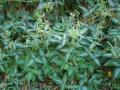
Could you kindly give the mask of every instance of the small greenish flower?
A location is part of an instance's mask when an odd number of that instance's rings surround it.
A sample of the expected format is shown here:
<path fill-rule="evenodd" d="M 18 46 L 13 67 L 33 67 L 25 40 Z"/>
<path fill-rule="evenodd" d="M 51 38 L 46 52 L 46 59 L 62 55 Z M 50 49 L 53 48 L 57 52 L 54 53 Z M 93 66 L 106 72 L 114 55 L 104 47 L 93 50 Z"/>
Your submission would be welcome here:
<path fill-rule="evenodd" d="M 79 37 L 79 33 L 78 29 L 72 28 L 74 29 L 69 29 L 69 31 L 68 31 L 70 36 L 71 36 L 73 40 L 74 38 L 74 40 L 78 38 Z"/>

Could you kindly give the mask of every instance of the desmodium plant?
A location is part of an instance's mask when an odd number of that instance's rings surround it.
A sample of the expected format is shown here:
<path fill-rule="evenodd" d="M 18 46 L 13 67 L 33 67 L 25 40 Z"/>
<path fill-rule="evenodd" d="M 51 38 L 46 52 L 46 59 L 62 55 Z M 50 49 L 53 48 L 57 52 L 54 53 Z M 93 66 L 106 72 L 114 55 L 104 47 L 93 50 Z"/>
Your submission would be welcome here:
<path fill-rule="evenodd" d="M 120 12 L 119 8 L 120 0 L 58 0 L 44 0 L 36 1 L 32 0 L 22 1 L 11 1 L 7 0 L 7 1 L 0 2 L 0 20 L 0 81 L 0 89 L 3 90 L 36 90 L 40 89 L 61 90 L 120 90 L 120 85 L 119 87 L 120 79 L 120 27 Z"/>

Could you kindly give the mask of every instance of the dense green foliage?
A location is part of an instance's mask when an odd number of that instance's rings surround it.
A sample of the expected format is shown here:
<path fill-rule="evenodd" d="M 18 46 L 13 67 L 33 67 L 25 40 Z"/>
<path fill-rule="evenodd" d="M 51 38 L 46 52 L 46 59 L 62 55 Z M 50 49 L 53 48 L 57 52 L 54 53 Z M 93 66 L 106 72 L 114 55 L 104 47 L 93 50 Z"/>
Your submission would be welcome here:
<path fill-rule="evenodd" d="M 58 89 L 65 90 L 120 90 L 120 28 L 120 0 L 39 0 L 41 1 L 33 0 L 17 0 L 13 1 L 5 0 L 7 1 L 2 0 L 0 3 L 0 90 L 29 90 L 30 87 L 33 90 L 39 90 L 36 88 L 47 88 L 44 90 L 60 90 Z"/>

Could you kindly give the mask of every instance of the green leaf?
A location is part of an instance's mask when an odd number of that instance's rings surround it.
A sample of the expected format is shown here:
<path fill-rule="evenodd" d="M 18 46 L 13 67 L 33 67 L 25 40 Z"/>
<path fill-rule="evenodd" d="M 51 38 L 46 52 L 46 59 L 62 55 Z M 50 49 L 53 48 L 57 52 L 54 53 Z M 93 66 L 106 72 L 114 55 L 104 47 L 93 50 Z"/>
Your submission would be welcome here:
<path fill-rule="evenodd" d="M 101 66 L 100 61 L 96 58 L 95 58 L 91 52 L 85 47 L 84 47 L 86 51 L 89 55 L 94 61 L 98 66 Z"/>
<path fill-rule="evenodd" d="M 67 62 L 69 59 L 70 55 L 74 49 L 72 48 L 71 48 L 66 55 L 65 61 Z"/>
<path fill-rule="evenodd" d="M 120 66 L 120 62 L 119 59 L 111 59 L 107 61 L 106 61 L 104 65 L 105 66 L 112 66 L 119 67 Z"/>
<path fill-rule="evenodd" d="M 116 79 L 120 78 L 120 68 L 116 68 L 114 71 L 114 79 Z"/>
<path fill-rule="evenodd" d="M 47 61 L 43 50 L 41 49 L 39 49 L 40 60 L 44 63 L 42 64 L 47 64 Z"/>
<path fill-rule="evenodd" d="M 112 1 L 114 0 L 108 0 L 109 5 L 112 7 L 116 6 L 114 5 L 116 4 Z"/>
<path fill-rule="evenodd" d="M 33 82 L 35 79 L 35 78 L 33 74 L 33 73 L 29 72 L 30 73 L 26 73 L 28 74 L 24 77 L 28 80 L 29 83 L 32 79 Z"/>
<path fill-rule="evenodd" d="M 52 76 L 49 77 L 57 84 L 60 85 L 64 84 L 63 83 L 63 82 L 60 78 Z"/>
<path fill-rule="evenodd" d="M 83 16 L 86 17 L 90 16 L 96 9 L 98 6 L 99 5 L 95 5 L 94 7 L 89 10 L 88 10 L 84 7 L 80 6 L 80 7 L 83 11 Z"/>
<path fill-rule="evenodd" d="M 94 0 L 87 0 L 88 3 L 92 6 L 94 6 Z"/>

